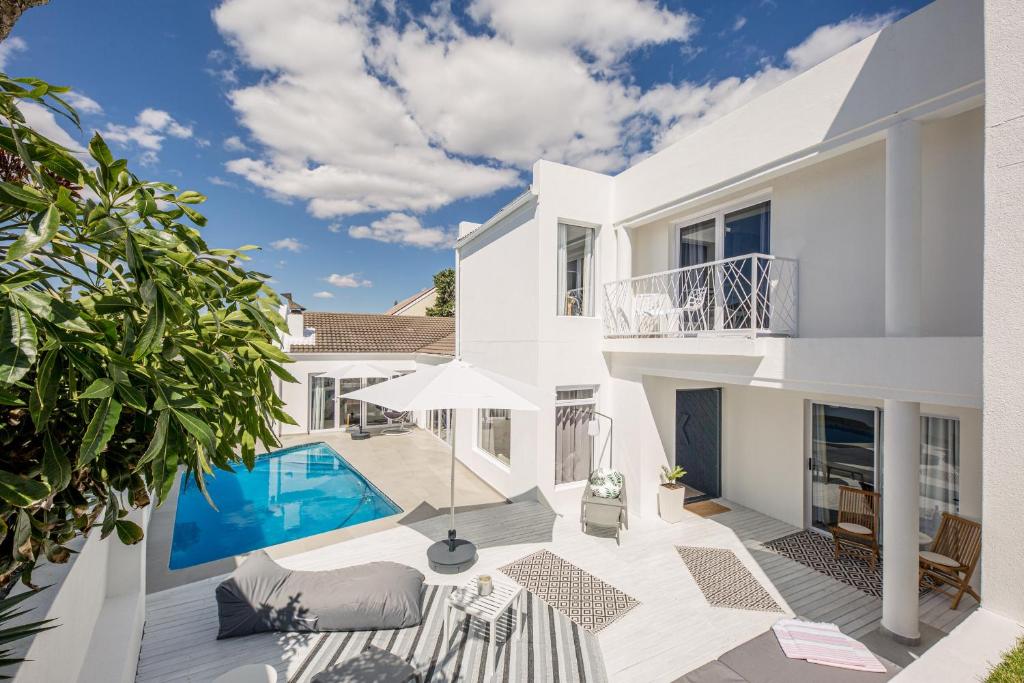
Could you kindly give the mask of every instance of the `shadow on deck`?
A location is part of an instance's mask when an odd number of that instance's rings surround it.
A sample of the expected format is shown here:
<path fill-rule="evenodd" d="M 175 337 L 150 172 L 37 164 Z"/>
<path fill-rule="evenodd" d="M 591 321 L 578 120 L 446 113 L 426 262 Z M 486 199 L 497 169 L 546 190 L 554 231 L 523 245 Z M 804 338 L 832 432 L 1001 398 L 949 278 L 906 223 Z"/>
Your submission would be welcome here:
<path fill-rule="evenodd" d="M 460 537 L 470 540 L 479 548 L 534 543 L 550 543 L 553 538 L 553 528 L 557 515 L 539 495 L 531 492 L 505 503 L 460 507 L 456 506 L 455 525 Z M 398 523 L 414 530 L 432 540 L 446 539 L 449 526 L 448 508 L 435 508 L 426 503 L 422 503 L 400 519 Z"/>

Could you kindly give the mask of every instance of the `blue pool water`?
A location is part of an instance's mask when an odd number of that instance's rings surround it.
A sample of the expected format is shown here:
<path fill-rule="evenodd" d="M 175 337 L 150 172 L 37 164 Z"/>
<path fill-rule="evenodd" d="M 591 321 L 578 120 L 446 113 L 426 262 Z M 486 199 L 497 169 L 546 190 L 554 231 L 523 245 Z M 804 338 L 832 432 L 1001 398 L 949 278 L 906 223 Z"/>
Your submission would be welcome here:
<path fill-rule="evenodd" d="M 398 507 L 326 443 L 314 443 L 281 450 L 259 457 L 252 472 L 239 465 L 234 475 L 223 471 L 206 479 L 208 491 L 218 510 L 212 509 L 193 481 L 182 481 L 176 513 L 169 567 L 178 569 L 369 521 L 401 512 Z"/>

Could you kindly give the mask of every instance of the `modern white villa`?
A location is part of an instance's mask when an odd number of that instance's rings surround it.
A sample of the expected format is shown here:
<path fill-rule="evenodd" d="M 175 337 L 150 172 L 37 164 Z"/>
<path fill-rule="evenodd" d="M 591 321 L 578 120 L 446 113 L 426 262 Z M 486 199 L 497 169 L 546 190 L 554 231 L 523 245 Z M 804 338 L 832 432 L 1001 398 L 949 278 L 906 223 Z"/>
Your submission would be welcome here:
<path fill-rule="evenodd" d="M 937 0 L 613 176 L 539 159 L 525 192 L 483 223 L 461 223 L 455 248 L 456 318 L 419 316 L 426 289 L 381 315 L 309 312 L 286 295 L 288 371 L 299 381 L 276 386 L 297 425 L 278 425 L 284 447 L 245 472 L 215 478 L 216 512 L 185 482 L 163 508 L 136 515 L 147 539 L 131 548 L 91 534 L 70 564 L 41 566 L 35 581 L 47 584 L 32 618 L 58 617 L 62 625 L 20 645 L 16 681 L 290 683 L 357 681 L 839 682 L 980 680 L 1024 632 L 1024 524 L 1024 116 L 1024 8 L 1018 0 Z M 344 395 L 412 383 L 450 370 L 530 385 L 519 407 L 396 412 Z M 456 551 L 456 533 L 473 548 L 472 565 L 455 575 L 428 556 L 442 539 Z M 663 485 L 673 466 L 685 470 L 677 488 Z M 817 637 L 822 650 L 800 650 Z"/>

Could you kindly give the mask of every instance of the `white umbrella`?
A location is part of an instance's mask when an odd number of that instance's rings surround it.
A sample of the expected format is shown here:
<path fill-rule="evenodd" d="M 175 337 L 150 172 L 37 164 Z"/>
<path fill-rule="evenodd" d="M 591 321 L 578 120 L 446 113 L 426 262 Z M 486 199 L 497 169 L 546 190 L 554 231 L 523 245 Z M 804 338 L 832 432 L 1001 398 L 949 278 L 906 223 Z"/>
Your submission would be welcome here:
<path fill-rule="evenodd" d="M 520 411 L 537 411 L 539 394 L 536 387 L 474 366 L 464 361 L 457 359 L 447 363 L 422 369 L 411 374 L 348 393 L 344 397 L 368 402 L 401 411 L 454 409 L 504 409 Z M 430 547 L 428 555 L 432 568 L 442 572 L 459 572 L 471 566 L 477 556 L 475 546 L 468 541 L 456 538 L 455 525 L 455 426 L 454 413 L 451 428 L 450 527 L 447 541 L 439 541 Z"/>

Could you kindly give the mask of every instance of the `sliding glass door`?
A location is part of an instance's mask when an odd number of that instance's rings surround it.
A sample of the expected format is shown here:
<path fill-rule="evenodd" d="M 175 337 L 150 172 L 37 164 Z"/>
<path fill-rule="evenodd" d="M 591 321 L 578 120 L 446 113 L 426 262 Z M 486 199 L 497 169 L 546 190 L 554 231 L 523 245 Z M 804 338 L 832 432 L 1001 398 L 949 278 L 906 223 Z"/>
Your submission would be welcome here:
<path fill-rule="evenodd" d="M 959 479 L 960 463 L 959 440 L 960 425 L 957 419 L 922 415 L 920 505 L 920 531 L 933 538 L 939 527 L 943 511 L 956 514 L 959 510 Z"/>
<path fill-rule="evenodd" d="M 309 430 L 314 431 L 336 428 L 335 379 L 316 375 L 310 375 L 310 423 Z"/>
<path fill-rule="evenodd" d="M 365 411 L 364 426 L 378 426 L 387 424 L 388 420 L 384 414 L 384 409 L 380 406 L 368 403 L 365 403 Z M 365 380 L 365 386 L 370 386 L 387 380 L 384 378 L 369 378 Z"/>
<path fill-rule="evenodd" d="M 339 379 L 340 391 L 339 406 L 341 421 L 339 427 L 346 428 L 359 426 L 361 422 L 361 410 L 362 402 L 357 400 L 344 398 L 346 394 L 353 392 L 361 388 L 363 382 L 359 379 Z"/>
<path fill-rule="evenodd" d="M 878 410 L 819 404 L 811 405 L 811 456 L 809 465 L 811 474 L 810 498 L 812 527 L 825 530 L 837 521 L 840 485 L 871 491 L 876 490 L 876 471 L 879 440 Z"/>

